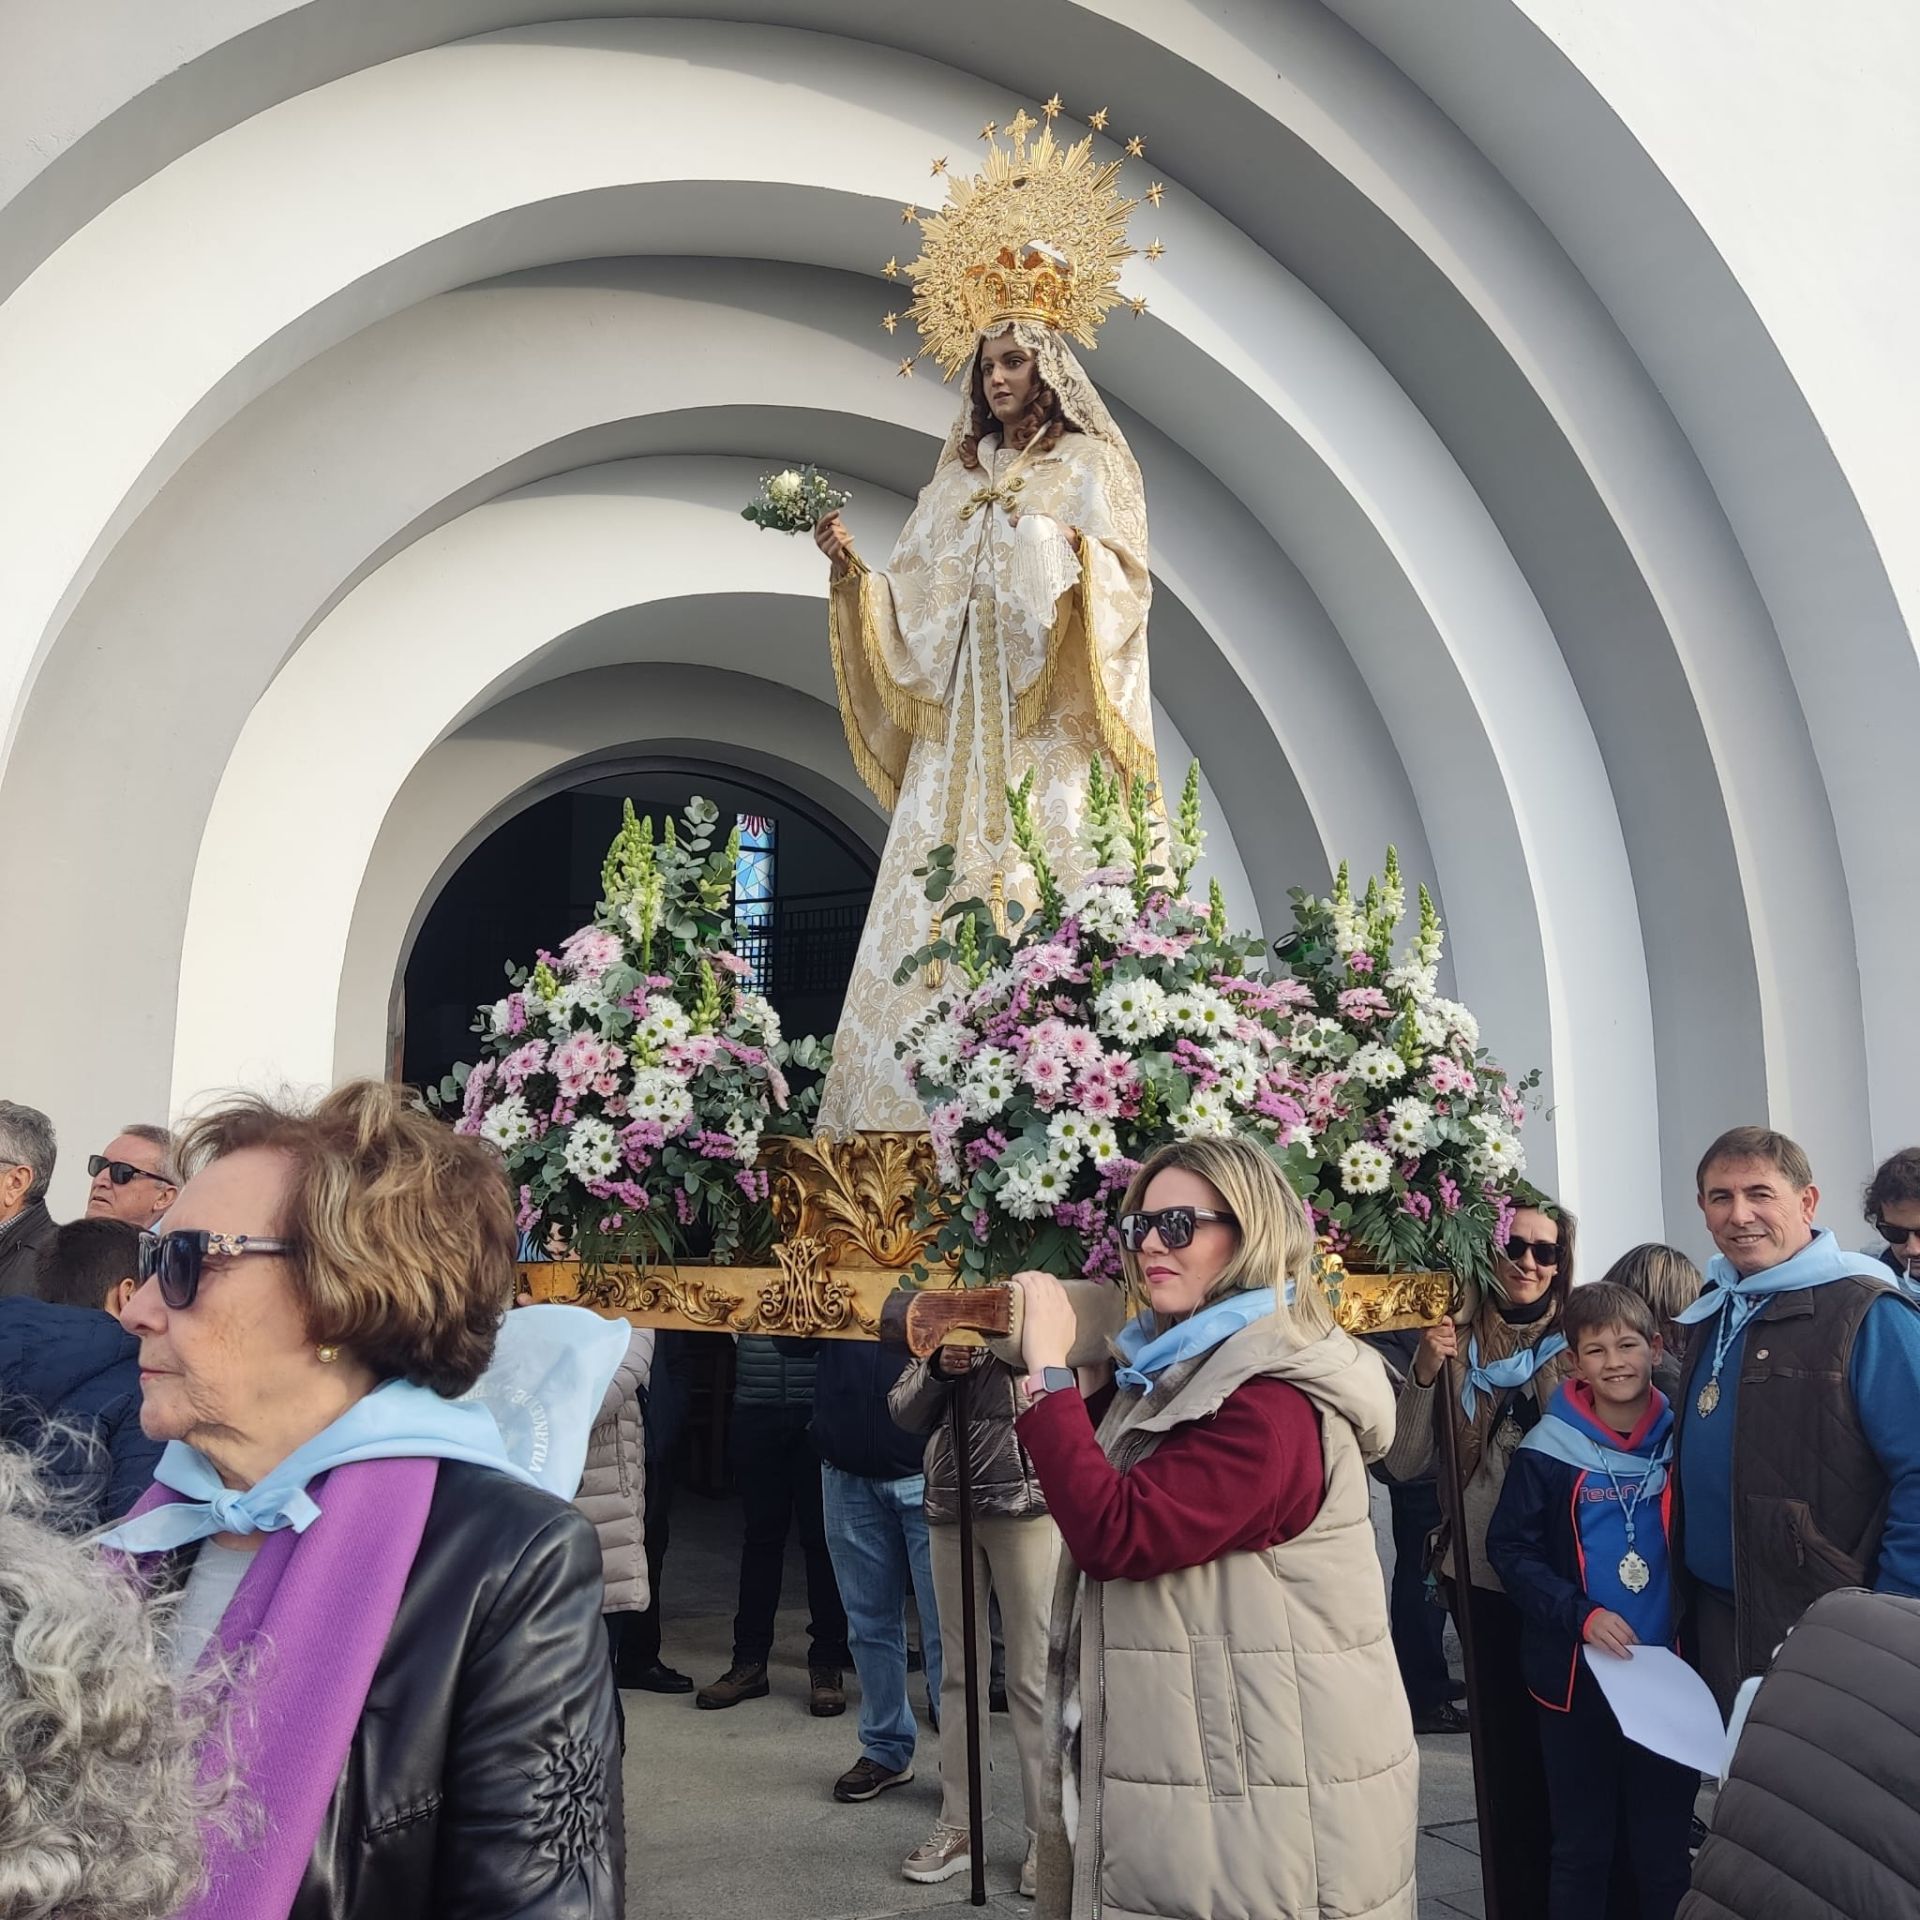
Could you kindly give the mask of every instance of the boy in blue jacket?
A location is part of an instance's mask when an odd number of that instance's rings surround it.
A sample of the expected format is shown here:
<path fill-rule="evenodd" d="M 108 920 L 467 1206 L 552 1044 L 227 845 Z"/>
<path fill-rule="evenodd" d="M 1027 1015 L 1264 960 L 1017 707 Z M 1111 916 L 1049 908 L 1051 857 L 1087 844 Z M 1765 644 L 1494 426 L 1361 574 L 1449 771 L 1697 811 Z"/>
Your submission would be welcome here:
<path fill-rule="evenodd" d="M 1488 1558 L 1523 1617 L 1522 1670 L 1538 1708 L 1553 1830 L 1548 1920 L 1604 1920 L 1617 1836 L 1624 1835 L 1642 1920 L 1671 1920 L 1688 1884 L 1690 1822 L 1699 1780 L 1693 1772 L 1626 1739 L 1581 1654 L 1587 1645 L 1602 1658 L 1630 1658 L 1635 1644 L 1672 1646 L 1678 1622 L 1669 1565 L 1673 1414 L 1651 1379 L 1662 1345 L 1649 1307 L 1627 1288 L 1601 1281 L 1573 1289 L 1560 1321 L 1577 1369 L 1514 1455 L 1487 1539 Z"/>

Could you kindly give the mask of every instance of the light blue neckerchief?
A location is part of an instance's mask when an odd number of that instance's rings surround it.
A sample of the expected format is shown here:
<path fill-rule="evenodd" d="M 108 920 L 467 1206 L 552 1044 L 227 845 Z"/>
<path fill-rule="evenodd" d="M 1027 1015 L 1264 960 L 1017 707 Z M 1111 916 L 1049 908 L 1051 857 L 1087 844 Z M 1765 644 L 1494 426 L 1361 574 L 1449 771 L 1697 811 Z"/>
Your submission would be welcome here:
<path fill-rule="evenodd" d="M 1674 1446 L 1671 1427 L 1657 1450 L 1651 1454 L 1633 1454 L 1606 1446 L 1585 1430 L 1548 1411 L 1521 1442 L 1522 1450 L 1536 1450 L 1575 1468 L 1590 1471 L 1597 1467 L 1614 1480 L 1644 1481 L 1641 1497 L 1658 1495 L 1665 1486 Z"/>
<path fill-rule="evenodd" d="M 1481 1363 L 1477 1336 L 1469 1337 L 1468 1362 L 1460 1397 L 1463 1414 L 1469 1422 L 1475 1418 L 1480 1394 L 1517 1389 L 1531 1381 L 1539 1369 L 1568 1346 L 1563 1334 L 1552 1332 L 1534 1346 L 1521 1348 L 1501 1359 L 1485 1365 Z"/>
<path fill-rule="evenodd" d="M 131 1553 L 171 1551 L 216 1533 L 305 1532 L 322 1510 L 306 1489 L 311 1481 L 334 1467 L 371 1459 L 427 1457 L 487 1466 L 570 1499 L 577 1486 L 589 1430 L 630 1339 L 625 1321 L 607 1322 L 581 1308 L 545 1306 L 515 1310 L 503 1322 L 490 1368 L 471 1392 L 455 1401 L 401 1380 L 389 1380 L 369 1393 L 247 1489 L 228 1489 L 205 1454 L 177 1440 L 167 1444 L 154 1479 L 186 1497 L 121 1523 L 100 1538 L 99 1544 Z"/>
<path fill-rule="evenodd" d="M 1160 1334 L 1155 1331 L 1156 1317 L 1150 1310 L 1137 1315 L 1115 1335 L 1114 1345 L 1125 1364 L 1115 1371 L 1116 1384 L 1150 1393 L 1158 1376 L 1179 1362 L 1210 1351 L 1247 1326 L 1276 1312 L 1276 1291 L 1268 1287 L 1233 1294 L 1202 1309 Z"/>
<path fill-rule="evenodd" d="M 1754 1274 L 1741 1276 L 1723 1254 L 1716 1254 L 1706 1269 L 1704 1289 L 1700 1298 L 1674 1317 L 1681 1324 L 1695 1324 L 1711 1319 L 1732 1301 L 1740 1325 L 1770 1296 L 1814 1288 L 1848 1276 L 1875 1278 L 1897 1285 L 1886 1264 L 1870 1256 L 1842 1250 L 1831 1230 L 1818 1230 L 1809 1245 L 1784 1262 Z"/>

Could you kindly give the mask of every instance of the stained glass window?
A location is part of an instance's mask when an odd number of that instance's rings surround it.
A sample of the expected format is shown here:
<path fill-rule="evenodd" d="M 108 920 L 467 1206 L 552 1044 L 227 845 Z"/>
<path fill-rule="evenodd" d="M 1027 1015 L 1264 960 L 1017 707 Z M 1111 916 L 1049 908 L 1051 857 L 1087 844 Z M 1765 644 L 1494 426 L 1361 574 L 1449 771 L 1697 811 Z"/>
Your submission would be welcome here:
<path fill-rule="evenodd" d="M 770 817 L 745 812 L 737 817 L 740 840 L 734 875 L 734 915 L 738 953 L 749 967 L 752 987 L 763 994 L 771 990 L 774 968 L 776 868 L 776 822 Z"/>

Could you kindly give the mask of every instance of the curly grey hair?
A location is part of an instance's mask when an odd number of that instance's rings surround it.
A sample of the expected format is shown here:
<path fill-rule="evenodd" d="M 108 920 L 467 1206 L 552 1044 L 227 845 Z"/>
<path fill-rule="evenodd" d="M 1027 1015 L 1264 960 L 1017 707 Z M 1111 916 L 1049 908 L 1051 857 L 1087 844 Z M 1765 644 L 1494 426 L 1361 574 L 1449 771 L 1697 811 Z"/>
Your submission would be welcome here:
<path fill-rule="evenodd" d="M 215 1692 L 176 1688 L 169 1674 L 158 1622 L 133 1580 L 96 1549 L 58 1529 L 58 1501 L 26 1453 L 0 1446 L 0 1914 L 11 1920 L 162 1920 L 192 1896 L 201 1878 L 205 1833 L 228 1818 L 232 1800 L 231 1750 Z M 226 1765 L 204 1766 L 205 1754 L 226 1756 Z"/>

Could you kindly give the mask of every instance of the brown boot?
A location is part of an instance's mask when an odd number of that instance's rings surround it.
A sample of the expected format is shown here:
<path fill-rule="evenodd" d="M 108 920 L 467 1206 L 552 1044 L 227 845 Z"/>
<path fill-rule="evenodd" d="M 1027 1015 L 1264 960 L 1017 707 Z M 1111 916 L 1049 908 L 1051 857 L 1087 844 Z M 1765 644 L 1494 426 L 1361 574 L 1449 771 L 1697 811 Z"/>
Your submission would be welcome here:
<path fill-rule="evenodd" d="M 704 1711 L 729 1708 L 746 1700 L 766 1697 L 771 1693 L 766 1663 L 735 1663 L 719 1679 L 700 1689 L 696 1696 L 696 1706 Z"/>
<path fill-rule="evenodd" d="M 845 1713 L 847 1703 L 841 1671 L 833 1668 L 813 1667 L 809 1669 L 810 1685 L 810 1712 L 813 1717 L 836 1717 Z"/>

